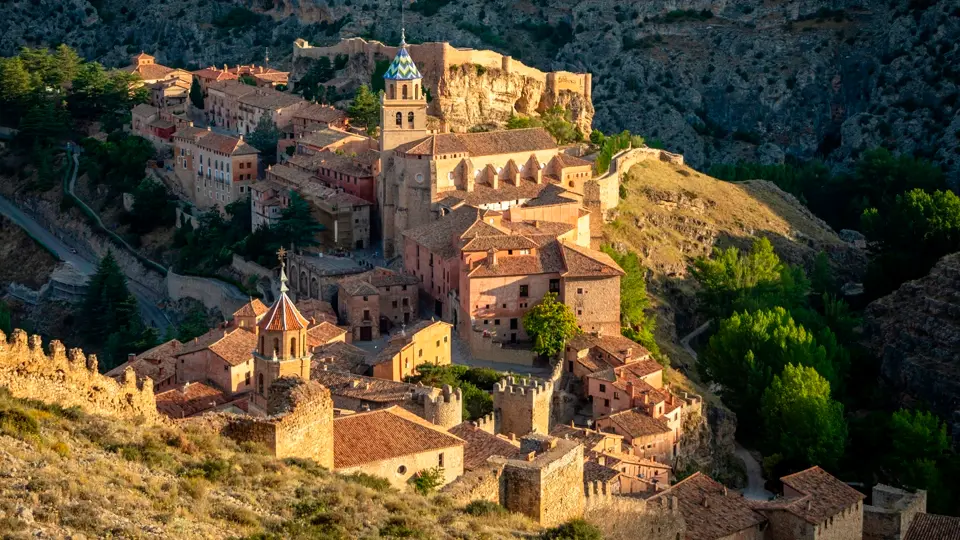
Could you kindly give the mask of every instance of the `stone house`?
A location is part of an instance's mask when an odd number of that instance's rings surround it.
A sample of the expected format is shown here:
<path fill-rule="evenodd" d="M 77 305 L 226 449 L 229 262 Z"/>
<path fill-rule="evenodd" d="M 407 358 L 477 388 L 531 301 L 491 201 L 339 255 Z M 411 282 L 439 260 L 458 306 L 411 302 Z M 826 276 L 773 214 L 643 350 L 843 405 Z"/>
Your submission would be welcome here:
<path fill-rule="evenodd" d="M 670 462 L 677 454 L 677 431 L 671 428 L 666 417 L 662 416 L 655 418 L 637 409 L 630 409 L 624 411 L 599 418 L 596 422 L 597 429 L 623 435 L 625 444 L 631 447 L 632 453 L 637 456 L 650 458 L 665 463 Z"/>
<path fill-rule="evenodd" d="M 395 326 L 409 324 L 417 319 L 418 294 L 417 279 L 413 276 L 382 268 L 377 268 L 371 271 L 345 278 L 338 284 L 338 312 L 341 320 L 350 330 L 352 341 L 367 341 L 375 339 Z"/>
<path fill-rule="evenodd" d="M 464 453 L 464 471 L 470 471 L 487 468 L 490 457 L 498 456 L 510 459 L 518 459 L 524 457 L 521 452 L 519 441 L 515 438 L 511 439 L 502 435 L 491 433 L 479 427 L 473 422 L 464 422 L 449 429 L 450 433 L 463 440 L 465 444 Z"/>
<path fill-rule="evenodd" d="M 651 360 L 650 352 L 641 345 L 623 336 L 618 331 L 611 333 L 605 332 L 583 333 L 576 336 L 567 343 L 564 350 L 564 371 L 571 373 L 582 381 L 585 389 L 588 385 L 587 376 L 594 373 L 640 361 Z"/>
<path fill-rule="evenodd" d="M 200 208 L 208 208 L 215 207 L 221 209 L 232 203 L 245 198 L 249 195 L 251 186 L 258 178 L 258 151 L 239 137 L 234 137 L 212 132 L 209 128 L 205 129 L 186 127 L 177 131 L 173 138 L 175 169 L 176 175 L 185 193 L 189 195 L 194 205 Z"/>
<path fill-rule="evenodd" d="M 339 151 L 345 154 L 358 154 L 367 150 L 377 150 L 377 141 L 367 137 L 332 127 L 318 127 L 310 130 L 297 132 L 295 144 L 295 154 L 312 154 L 326 151 L 335 152 Z M 294 115 L 295 127 L 300 115 L 310 108 L 305 108 Z"/>
<path fill-rule="evenodd" d="M 214 329 L 186 344 L 175 354 L 177 361 L 177 384 L 191 382 L 209 382 L 230 396 L 253 390 L 253 365 L 251 353 L 256 347 L 257 337 L 255 333 L 241 328 L 228 328 L 224 329 Z"/>
<path fill-rule="evenodd" d="M 251 226 L 253 230 L 263 227 L 270 227 L 276 225 L 281 217 L 283 210 L 289 206 L 291 188 L 271 180 L 263 180 L 250 186 L 251 200 Z"/>
<path fill-rule="evenodd" d="M 169 145 L 177 128 L 175 123 L 164 117 L 160 109 L 151 105 L 143 104 L 139 104 L 131 110 L 131 129 L 133 133 L 148 140 L 157 146 Z"/>
<path fill-rule="evenodd" d="M 318 348 L 331 343 L 338 342 L 346 343 L 346 338 L 347 330 L 326 321 L 322 321 L 316 324 L 312 319 L 311 324 L 307 331 L 307 344 L 312 353 Z"/>
<path fill-rule="evenodd" d="M 686 524 L 685 539 L 690 540 L 764 540 L 767 522 L 764 516 L 752 508 L 750 503 L 739 494 L 728 490 L 725 486 L 700 472 L 696 472 L 689 477 L 647 499 L 648 505 L 652 503 L 667 504 L 674 499 Z"/>
<path fill-rule="evenodd" d="M 325 344 L 313 347 L 313 355 L 311 368 L 314 373 L 327 370 L 337 372 L 367 376 L 371 375 L 370 356 L 369 352 L 352 345 L 345 340 L 339 340 L 335 339 Z M 344 332 L 343 337 L 347 337 L 346 330 L 342 328 Z"/>
<path fill-rule="evenodd" d="M 452 482 L 463 474 L 464 441 L 440 428 L 399 407 L 389 408 L 339 417 L 334 420 L 334 470 L 342 474 L 361 472 L 386 478 L 395 488 L 404 489 L 412 477 L 422 471 L 438 468 L 442 470 L 442 486 Z"/>
<path fill-rule="evenodd" d="M 650 411 L 650 415 L 656 417 L 667 415 L 671 420 L 679 422 L 679 403 L 675 403 L 671 394 L 663 388 L 662 366 L 653 360 L 643 360 L 621 366 L 610 368 L 587 375 L 587 384 L 584 390 L 588 400 L 592 403 L 593 415 L 595 419 L 601 416 L 629 409 L 641 407 Z"/>
<path fill-rule="evenodd" d="M 157 394 L 156 395 L 156 405 L 159 412 L 172 419 L 183 419 L 209 411 L 230 402 L 231 398 L 219 388 L 200 382 L 188 382 Z"/>
<path fill-rule="evenodd" d="M 309 135 L 297 141 L 298 152 L 287 160 L 288 164 L 314 176 L 323 185 L 339 189 L 372 203 L 376 202 L 375 193 L 375 181 L 379 171 L 379 152 L 370 149 L 362 150 L 358 153 L 340 153 L 324 149 L 319 151 L 308 150 L 302 141 L 316 139 Z"/>
<path fill-rule="evenodd" d="M 206 100 L 209 96 L 209 88 L 212 83 L 231 80 L 235 81 L 239 77 L 234 73 L 230 72 L 225 65 L 221 68 L 211 65 L 211 66 L 190 72 L 191 74 L 200 87 L 203 96 Z M 205 102 L 205 112 L 210 111 L 211 107 Z"/>
<path fill-rule="evenodd" d="M 238 133 L 239 109 L 238 99 L 256 91 L 255 87 L 236 80 L 223 80 L 209 83 L 207 87 L 207 95 L 204 103 L 207 120 L 210 124 Z"/>
<path fill-rule="evenodd" d="M 247 329 L 253 331 L 257 324 L 265 314 L 269 311 L 269 307 L 264 304 L 259 298 L 251 298 L 250 301 L 238 308 L 233 314 L 230 322 L 231 326 Z"/>
<path fill-rule="evenodd" d="M 150 85 L 164 80 L 179 79 L 188 83 L 193 79 L 190 73 L 181 69 L 167 67 L 155 62 L 155 57 L 142 52 L 131 57 L 131 65 L 121 68 L 121 71 L 138 75 L 144 85 Z"/>
<path fill-rule="evenodd" d="M 927 503 L 927 492 L 923 490 L 909 491 L 881 484 L 877 484 L 872 488 L 870 504 L 864 504 L 863 529 L 863 540 L 900 540 L 904 538 L 916 517 L 926 511 Z M 960 535 L 960 526 L 956 532 Z"/>
<path fill-rule="evenodd" d="M 347 115 L 342 111 L 332 106 L 315 103 L 310 103 L 292 114 L 292 120 L 293 134 L 294 138 L 299 139 L 314 132 L 334 128 L 342 129 L 347 127 Z"/>
<path fill-rule="evenodd" d="M 236 130 L 242 134 L 248 134 L 254 131 L 262 117 L 267 117 L 283 132 L 292 134 L 293 114 L 310 103 L 295 95 L 278 91 L 271 88 L 258 88 L 252 92 L 246 93 L 236 99 L 236 109 L 232 111 L 237 117 Z"/>
<path fill-rule="evenodd" d="M 148 86 L 150 93 L 150 99 L 151 105 L 157 107 L 161 110 L 169 113 L 184 116 L 187 111 L 187 104 L 188 96 L 191 85 L 190 80 L 185 80 L 178 78 L 173 78 L 159 81 Z"/>
<path fill-rule="evenodd" d="M 396 381 L 402 381 L 407 377 L 415 375 L 422 364 L 430 364 L 439 366 L 451 364 L 451 325 L 441 321 L 422 321 L 393 336 L 385 348 L 377 355 L 373 365 L 373 373 L 374 377 Z"/>
<path fill-rule="evenodd" d="M 783 488 L 783 497 L 772 501 L 754 503 L 754 509 L 766 517 L 769 523 L 766 539 L 771 540 L 835 540 L 858 539 L 863 537 L 864 495 L 816 466 L 809 469 L 780 478 Z"/>
<path fill-rule="evenodd" d="M 138 354 L 131 354 L 126 362 L 108 371 L 105 375 L 121 382 L 126 369 L 130 367 L 139 379 L 149 378 L 153 383 L 154 392 L 160 393 L 177 386 L 177 360 L 176 356 L 183 346 L 178 340 L 174 339 L 161 344 Z"/>

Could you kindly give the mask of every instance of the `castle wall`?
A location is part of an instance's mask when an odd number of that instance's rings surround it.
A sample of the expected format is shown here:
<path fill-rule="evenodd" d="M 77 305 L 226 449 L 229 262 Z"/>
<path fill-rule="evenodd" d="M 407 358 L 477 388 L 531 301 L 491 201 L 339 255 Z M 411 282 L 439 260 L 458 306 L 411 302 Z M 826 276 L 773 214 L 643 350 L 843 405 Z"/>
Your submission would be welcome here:
<path fill-rule="evenodd" d="M 484 500 L 500 504 L 501 479 L 504 467 L 502 464 L 489 463 L 488 466 L 469 471 L 452 483 L 444 487 L 441 493 L 451 499 L 453 505 L 458 507 L 466 505 L 475 500 Z"/>
<path fill-rule="evenodd" d="M 81 349 L 71 349 L 68 354 L 61 341 L 50 341 L 48 354 L 43 351 L 41 338 L 36 335 L 28 337 L 23 330 L 15 329 L 9 338 L 0 331 L 0 386 L 6 387 L 14 397 L 41 401 L 66 407 L 77 406 L 89 413 L 152 423 L 160 419 L 156 407 L 152 380 L 146 378 L 138 385 L 132 368 L 128 368 L 120 382 L 99 373 L 95 355 L 85 357 Z"/>
<path fill-rule="evenodd" d="M 512 377 L 495 384 L 493 390 L 494 412 L 497 416 L 500 434 L 513 434 L 517 436 L 523 436 L 532 432 L 547 434 L 550 430 L 550 408 L 553 391 L 553 382 L 534 379 L 524 380 Z"/>
<path fill-rule="evenodd" d="M 573 450 L 542 465 L 515 460 L 508 460 L 504 469 L 501 491 L 501 504 L 510 511 L 523 513 L 536 520 L 545 527 L 551 527 L 582 516 L 584 508 L 583 469 L 583 446 L 578 444 Z"/>
<path fill-rule="evenodd" d="M 446 429 L 456 426 L 463 422 L 463 414 L 462 391 L 459 389 L 453 389 L 448 385 L 444 385 L 443 389 L 434 389 L 429 395 L 425 396 L 424 403 L 424 413 L 423 417 L 429 421 Z"/>
<path fill-rule="evenodd" d="M 927 494 L 923 489 L 913 493 L 883 485 L 875 485 L 872 490 L 871 505 L 863 505 L 863 540 L 899 540 L 905 535 L 917 513 L 926 512 Z"/>

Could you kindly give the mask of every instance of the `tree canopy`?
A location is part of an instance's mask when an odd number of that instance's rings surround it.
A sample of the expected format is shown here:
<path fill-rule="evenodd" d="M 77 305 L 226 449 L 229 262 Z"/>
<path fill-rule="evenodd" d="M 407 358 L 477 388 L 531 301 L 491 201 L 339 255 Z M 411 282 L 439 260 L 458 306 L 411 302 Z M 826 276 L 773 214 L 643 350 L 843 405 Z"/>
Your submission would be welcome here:
<path fill-rule="evenodd" d="M 351 122 L 364 128 L 369 136 L 373 137 L 377 131 L 380 119 L 380 105 L 376 94 L 370 91 L 370 88 L 366 85 L 361 85 L 357 90 L 352 102 L 347 110 L 347 115 Z"/>
<path fill-rule="evenodd" d="M 831 399 L 829 382 L 812 367 L 787 364 L 781 374 L 774 377 L 770 385 L 763 393 L 761 411 L 769 447 L 779 453 L 784 463 L 793 468 L 804 468 L 816 464 L 830 469 L 835 466 L 844 452 L 847 435 L 847 429 L 841 404 Z"/>
<path fill-rule="evenodd" d="M 506 129 L 520 129 L 542 127 L 551 134 L 558 144 L 567 144 L 583 140 L 583 133 L 572 123 L 572 115 L 569 111 L 558 105 L 554 105 L 546 110 L 538 117 L 515 115 L 511 116 L 506 125 Z"/>
<path fill-rule="evenodd" d="M 277 148 L 282 134 L 272 117 L 267 114 L 262 114 L 258 120 L 256 128 L 249 135 L 246 139 L 249 144 L 259 150 L 260 154 L 260 158 L 266 165 L 271 165 L 276 163 Z"/>
<path fill-rule="evenodd" d="M 534 351 L 543 356 L 552 356 L 560 352 L 567 341 L 579 332 L 575 315 L 569 307 L 559 301 L 556 293 L 546 293 L 541 301 L 533 306 L 523 317 L 523 325 L 526 330 L 534 339 Z"/>
<path fill-rule="evenodd" d="M 204 97 L 202 89 L 199 82 L 198 78 L 194 77 L 192 81 L 190 90 L 189 97 L 193 106 L 199 109 L 204 109 Z"/>

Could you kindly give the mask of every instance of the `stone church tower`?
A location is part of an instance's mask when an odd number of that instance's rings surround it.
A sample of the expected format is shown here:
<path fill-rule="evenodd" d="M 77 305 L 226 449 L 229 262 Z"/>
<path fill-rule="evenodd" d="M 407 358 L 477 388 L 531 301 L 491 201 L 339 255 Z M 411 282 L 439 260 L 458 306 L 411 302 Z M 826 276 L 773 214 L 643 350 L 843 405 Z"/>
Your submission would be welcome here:
<path fill-rule="evenodd" d="M 399 51 L 385 73 L 385 91 L 381 99 L 380 136 L 380 152 L 391 150 L 402 144 L 422 139 L 430 135 L 427 125 L 427 104 L 422 82 L 422 76 L 407 50 L 404 33 L 401 40 Z"/>
<path fill-rule="evenodd" d="M 271 384 L 280 377 L 297 376 L 306 381 L 310 380 L 311 355 L 307 341 L 307 331 L 309 323 L 301 314 L 288 296 L 287 278 L 285 272 L 284 249 L 279 252 L 281 263 L 281 284 L 279 297 L 257 324 L 258 344 L 253 356 L 254 362 L 255 390 L 253 396 L 253 403 L 266 412 Z"/>

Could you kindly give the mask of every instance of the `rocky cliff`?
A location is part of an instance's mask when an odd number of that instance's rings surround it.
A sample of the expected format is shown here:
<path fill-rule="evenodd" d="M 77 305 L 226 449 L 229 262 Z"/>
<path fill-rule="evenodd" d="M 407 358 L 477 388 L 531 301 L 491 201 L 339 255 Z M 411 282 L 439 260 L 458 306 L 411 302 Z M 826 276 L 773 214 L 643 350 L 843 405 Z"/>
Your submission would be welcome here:
<path fill-rule="evenodd" d="M 943 257 L 926 277 L 903 284 L 897 291 L 870 304 L 866 309 L 864 325 L 866 345 L 881 359 L 881 375 L 899 394 L 903 404 L 926 403 L 944 419 L 954 425 L 954 432 L 960 429 L 960 253 Z"/>
<path fill-rule="evenodd" d="M 956 134 L 960 128 L 957 101 L 960 78 L 960 23 L 956 2 L 924 0 L 815 0 L 747 1 L 675 0 L 627 4 L 600 0 L 581 1 L 429 0 L 409 6 L 404 17 L 409 41 L 448 41 L 459 47 L 495 50 L 544 71 L 592 72 L 596 127 L 606 132 L 630 129 L 683 154 L 694 168 L 741 159 L 774 163 L 791 154 L 803 158 L 822 156 L 839 165 L 868 148 L 883 144 L 934 159 L 955 176 L 960 166 Z M 277 66 L 288 66 L 293 40 L 300 37 L 321 45 L 336 43 L 341 37 L 362 36 L 395 44 L 399 39 L 400 3 L 382 0 L 327 3 L 316 0 L 169 0 L 160 3 L 143 0 L 39 0 L 8 3 L 0 24 L 0 54 L 10 54 L 22 45 L 65 42 L 78 47 L 85 56 L 121 66 L 132 52 L 154 51 L 162 63 L 192 66 L 261 60 L 267 47 Z M 466 123 L 475 112 L 464 113 Z M 473 110 L 485 105 L 478 99 Z"/>

